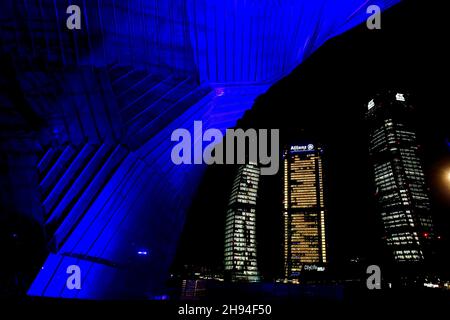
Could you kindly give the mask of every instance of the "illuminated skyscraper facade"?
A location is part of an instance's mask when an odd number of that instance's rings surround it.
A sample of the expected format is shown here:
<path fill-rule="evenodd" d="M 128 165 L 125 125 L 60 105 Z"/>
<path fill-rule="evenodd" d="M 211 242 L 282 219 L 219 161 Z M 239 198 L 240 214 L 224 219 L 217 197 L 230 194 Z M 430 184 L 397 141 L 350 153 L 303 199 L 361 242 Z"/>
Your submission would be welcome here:
<path fill-rule="evenodd" d="M 369 126 L 369 149 L 375 184 L 378 209 L 384 228 L 384 238 L 395 262 L 419 262 L 425 259 L 430 242 L 434 236 L 433 225 L 430 209 L 430 201 L 426 184 L 421 160 L 418 153 L 419 149 L 414 128 L 414 111 L 409 103 L 407 95 L 401 93 L 390 92 L 377 96 L 368 103 L 367 118 Z"/>
<path fill-rule="evenodd" d="M 255 223 L 256 204 L 260 170 L 256 164 L 246 164 L 240 166 L 234 181 L 226 215 L 225 240 L 225 253 L 224 257 L 225 271 L 225 277 L 236 282 L 256 282 L 260 280 L 257 264 L 256 248 Z"/>
<path fill-rule="evenodd" d="M 303 270 L 311 270 L 324 271 L 324 265 L 327 261 L 327 256 L 325 222 L 325 208 L 323 190 L 323 176 L 322 149 L 311 144 L 306 145 L 291 145 L 286 148 L 283 154 L 284 170 L 283 189 L 284 243 L 284 276 L 287 281 L 298 283 L 300 275 Z"/>

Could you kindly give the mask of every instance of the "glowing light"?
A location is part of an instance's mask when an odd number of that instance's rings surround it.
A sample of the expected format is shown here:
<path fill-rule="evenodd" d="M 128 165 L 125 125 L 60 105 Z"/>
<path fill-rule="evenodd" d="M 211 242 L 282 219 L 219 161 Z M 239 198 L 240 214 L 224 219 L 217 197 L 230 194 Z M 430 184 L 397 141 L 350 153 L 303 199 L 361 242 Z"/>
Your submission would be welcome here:
<path fill-rule="evenodd" d="M 396 95 L 396 100 L 399 101 L 405 101 L 405 99 L 404 94 L 398 93 Z"/>

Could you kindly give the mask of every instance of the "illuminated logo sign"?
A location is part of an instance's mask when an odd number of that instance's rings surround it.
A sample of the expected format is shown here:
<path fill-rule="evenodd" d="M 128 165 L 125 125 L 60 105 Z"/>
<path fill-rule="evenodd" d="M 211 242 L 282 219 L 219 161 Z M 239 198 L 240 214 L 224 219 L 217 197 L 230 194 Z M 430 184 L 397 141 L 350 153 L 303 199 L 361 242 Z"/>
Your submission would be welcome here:
<path fill-rule="evenodd" d="M 398 93 L 396 95 L 396 100 L 399 101 L 405 101 L 405 99 L 404 94 Z"/>
<path fill-rule="evenodd" d="M 310 144 L 306 145 L 295 145 L 290 147 L 290 151 L 293 152 L 297 152 L 312 151 L 314 150 L 314 146 L 313 144 Z"/>
<path fill-rule="evenodd" d="M 368 110 L 369 110 L 375 106 L 375 104 L 373 98 L 370 102 L 369 100 L 368 106 Z"/>
<path fill-rule="evenodd" d="M 321 272 L 325 271 L 325 267 L 324 266 L 310 265 L 304 265 L 304 268 L 302 268 L 306 271 L 317 271 Z"/>

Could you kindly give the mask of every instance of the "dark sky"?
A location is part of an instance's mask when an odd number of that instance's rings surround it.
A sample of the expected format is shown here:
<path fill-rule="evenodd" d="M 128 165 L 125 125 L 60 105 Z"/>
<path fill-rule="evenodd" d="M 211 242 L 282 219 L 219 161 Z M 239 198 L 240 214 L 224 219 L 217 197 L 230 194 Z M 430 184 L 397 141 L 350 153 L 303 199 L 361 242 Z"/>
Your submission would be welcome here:
<path fill-rule="evenodd" d="M 243 118 L 241 125 L 262 128 L 281 128 L 282 142 L 288 137 L 310 137 L 314 142 L 323 144 L 326 150 L 325 166 L 326 194 L 328 209 L 329 255 L 333 263 L 338 265 L 354 256 L 362 256 L 376 261 L 379 235 L 376 216 L 373 212 L 372 191 L 367 155 L 367 131 L 364 120 L 365 106 L 375 93 L 390 89 L 409 93 L 419 116 L 418 135 L 422 146 L 426 173 L 433 202 L 435 219 L 445 242 L 449 238 L 450 222 L 448 215 L 450 207 L 450 186 L 445 185 L 442 176 L 446 167 L 450 168 L 450 158 L 446 139 L 450 137 L 448 121 L 449 63 L 448 41 L 450 33 L 444 10 L 429 1 L 406 1 L 382 14 L 382 30 L 368 30 L 365 24 L 329 41 L 288 76 L 277 83 L 265 94 L 258 98 L 253 108 Z M 225 205 L 228 199 L 233 168 L 225 166 L 210 167 L 188 216 L 185 231 L 182 237 L 175 266 L 189 263 L 213 266 L 221 265 L 223 256 Z M 266 278 L 276 277 L 281 265 L 281 175 L 263 178 L 260 187 L 257 217 L 257 230 L 259 267 Z"/>

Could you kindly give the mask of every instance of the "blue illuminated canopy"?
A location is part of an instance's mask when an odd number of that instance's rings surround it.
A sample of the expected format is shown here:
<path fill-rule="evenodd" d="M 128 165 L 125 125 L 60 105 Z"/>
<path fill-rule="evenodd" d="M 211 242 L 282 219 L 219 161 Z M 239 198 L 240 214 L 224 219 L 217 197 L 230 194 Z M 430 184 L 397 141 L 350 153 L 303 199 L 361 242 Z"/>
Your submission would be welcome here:
<path fill-rule="evenodd" d="M 0 15 L 9 27 L 1 29 L 2 51 L 13 59 L 18 83 L 27 103 L 36 115 L 44 121 L 35 139 L 39 156 L 34 169 L 40 178 L 36 192 L 40 192 L 41 201 L 39 215 L 50 236 L 51 252 L 29 291 L 30 295 L 39 296 L 90 299 L 166 297 L 165 283 L 189 206 L 204 171 L 204 166 L 174 165 L 170 160 L 171 132 L 178 128 L 192 129 L 194 120 L 203 120 L 204 129 L 217 128 L 223 131 L 231 127 L 274 82 L 287 75 L 329 39 L 365 21 L 367 7 L 375 3 L 385 10 L 398 0 L 287 0 L 283 1 L 187 0 L 154 1 L 142 0 L 78 1 L 82 9 L 82 30 L 70 31 L 65 28 L 67 1 L 41 0 L 8 0 L 0 4 Z M 82 271 L 82 290 L 70 290 L 66 288 L 67 267 L 73 264 L 79 265 Z"/>

